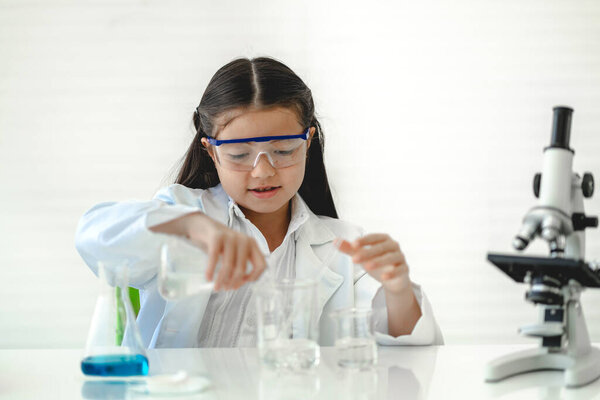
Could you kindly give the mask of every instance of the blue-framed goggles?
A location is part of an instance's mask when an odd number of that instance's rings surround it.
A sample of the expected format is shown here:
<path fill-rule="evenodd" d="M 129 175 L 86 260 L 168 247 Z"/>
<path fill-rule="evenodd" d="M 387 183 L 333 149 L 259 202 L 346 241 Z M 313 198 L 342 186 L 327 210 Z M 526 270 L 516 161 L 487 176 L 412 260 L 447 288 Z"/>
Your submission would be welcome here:
<path fill-rule="evenodd" d="M 208 142 L 213 146 L 217 160 L 224 168 L 233 170 L 248 171 L 254 169 L 258 163 L 261 155 L 265 156 L 274 168 L 283 168 L 291 166 L 305 160 L 307 146 L 306 145 L 309 134 L 310 128 L 306 128 L 304 132 L 300 134 L 290 135 L 266 136 L 237 139 L 221 140 L 211 137 L 207 137 Z"/>

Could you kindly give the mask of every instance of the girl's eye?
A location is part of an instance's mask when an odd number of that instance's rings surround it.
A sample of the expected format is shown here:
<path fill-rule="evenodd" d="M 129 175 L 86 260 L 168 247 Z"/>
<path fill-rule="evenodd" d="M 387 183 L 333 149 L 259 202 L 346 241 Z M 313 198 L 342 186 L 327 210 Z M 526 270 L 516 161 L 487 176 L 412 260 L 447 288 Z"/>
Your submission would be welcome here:
<path fill-rule="evenodd" d="M 295 150 L 276 150 L 275 153 L 277 155 L 283 156 L 292 155 L 294 151 Z"/>
<path fill-rule="evenodd" d="M 227 154 L 227 156 L 229 159 L 239 161 L 244 159 L 248 157 L 249 153 L 243 153 L 239 154 Z"/>
<path fill-rule="evenodd" d="M 301 147 L 303 143 L 297 140 L 276 140 L 272 142 L 273 154 L 279 156 L 291 156 Z"/>

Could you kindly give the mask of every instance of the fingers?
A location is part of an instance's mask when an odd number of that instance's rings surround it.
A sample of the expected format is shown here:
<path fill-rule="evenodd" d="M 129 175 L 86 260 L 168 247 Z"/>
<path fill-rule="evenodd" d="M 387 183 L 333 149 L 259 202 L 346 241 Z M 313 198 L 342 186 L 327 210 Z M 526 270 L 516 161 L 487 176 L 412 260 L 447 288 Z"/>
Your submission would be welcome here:
<path fill-rule="evenodd" d="M 223 240 L 222 263 L 215 283 L 214 290 L 220 290 L 227 283 L 229 283 L 229 279 L 232 273 L 232 271 L 235 265 L 236 257 L 236 246 L 234 238 L 227 235 Z"/>
<path fill-rule="evenodd" d="M 375 271 L 379 276 L 381 281 L 385 280 L 390 279 L 398 274 L 398 266 L 388 264 L 379 268 L 371 269 L 371 271 Z"/>
<path fill-rule="evenodd" d="M 380 260 L 383 265 L 371 268 L 365 268 L 368 274 L 370 275 L 380 282 L 386 290 L 391 290 L 394 292 L 400 292 L 409 287 L 410 282 L 408 265 L 403 261 L 397 264 L 389 264 L 386 262 L 392 260 Z"/>
<path fill-rule="evenodd" d="M 361 247 L 367 245 L 373 245 L 373 244 L 388 240 L 391 240 L 390 236 L 386 234 L 380 233 L 377 233 L 373 234 L 369 234 L 359 238 L 355 241 L 357 247 Z"/>
<path fill-rule="evenodd" d="M 361 263 L 368 260 L 371 260 L 379 256 L 389 253 L 401 253 L 398 243 L 390 239 L 388 240 L 374 243 L 374 244 L 365 246 L 356 251 L 352 258 L 355 263 Z"/>
<path fill-rule="evenodd" d="M 334 246 L 335 246 L 342 252 L 349 255 L 353 255 L 356 250 L 356 249 L 353 244 L 345 240 L 339 238 L 334 240 Z"/>
<path fill-rule="evenodd" d="M 250 243 L 246 240 L 239 240 L 237 244 L 237 252 L 235 269 L 233 270 L 229 280 L 229 283 L 226 288 L 230 289 L 237 289 L 245 283 L 243 279 L 246 274 L 246 268 L 248 261 L 249 249 Z"/>
<path fill-rule="evenodd" d="M 249 282 L 251 281 L 255 281 L 259 278 L 266 268 L 266 263 L 265 259 L 263 255 L 258 248 L 254 240 L 250 249 L 250 260 L 253 266 L 253 268 L 250 274 L 246 275 L 245 280 Z"/>
<path fill-rule="evenodd" d="M 362 263 L 389 252 L 396 252 L 401 253 L 399 244 L 386 234 L 380 234 L 370 234 L 350 242 L 340 239 L 336 239 L 334 243 L 340 251 L 352 256 L 353 262 L 358 263 Z"/>
<path fill-rule="evenodd" d="M 400 248 L 399 244 L 386 234 L 377 233 L 367 235 L 351 242 L 345 240 L 337 239 L 334 243 L 339 250 L 351 256 L 354 263 L 361 264 L 367 272 L 381 282 L 386 284 L 384 287 L 395 288 L 405 287 L 408 280 L 408 266 L 404 255 Z"/>
<path fill-rule="evenodd" d="M 237 289 L 247 282 L 257 280 L 266 268 L 266 263 L 264 257 L 254 239 L 240 233 L 236 233 L 224 239 L 221 253 L 216 256 L 221 256 L 222 260 L 221 264 L 221 268 L 215 281 L 214 290 L 218 290 L 223 289 L 227 290 L 232 289 Z M 247 269 L 248 263 L 252 264 L 252 270 L 248 274 Z"/>
<path fill-rule="evenodd" d="M 404 263 L 398 266 L 382 272 L 382 279 L 383 281 L 392 279 L 406 275 L 408 275 L 408 266 Z"/>
<path fill-rule="evenodd" d="M 386 253 L 378 257 L 373 258 L 363 264 L 364 269 L 368 271 L 387 266 L 397 266 L 405 263 L 405 259 L 404 255 L 400 252 L 392 252 L 390 253 Z"/>

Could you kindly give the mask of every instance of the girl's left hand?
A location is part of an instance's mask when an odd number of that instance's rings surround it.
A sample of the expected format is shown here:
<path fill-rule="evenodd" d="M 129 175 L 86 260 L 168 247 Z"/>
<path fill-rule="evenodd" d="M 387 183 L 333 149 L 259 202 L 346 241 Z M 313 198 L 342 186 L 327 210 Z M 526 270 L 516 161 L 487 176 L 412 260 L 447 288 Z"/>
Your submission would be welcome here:
<path fill-rule="evenodd" d="M 391 294 L 401 294 L 411 287 L 411 283 L 409 277 L 409 272 L 404 255 L 400 249 L 399 244 L 386 234 L 370 234 L 350 242 L 337 238 L 334 244 L 343 252 L 351 256 L 353 263 L 362 264 L 364 270 L 381 283 L 384 289 Z"/>

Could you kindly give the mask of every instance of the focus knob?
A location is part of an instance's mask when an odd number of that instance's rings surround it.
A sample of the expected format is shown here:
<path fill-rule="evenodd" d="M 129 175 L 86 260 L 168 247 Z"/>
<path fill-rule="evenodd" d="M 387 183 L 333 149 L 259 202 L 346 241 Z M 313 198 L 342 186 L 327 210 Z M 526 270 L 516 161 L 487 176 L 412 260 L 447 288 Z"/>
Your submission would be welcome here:
<path fill-rule="evenodd" d="M 587 228 L 594 228 L 598 227 L 598 217 L 594 216 L 587 216 L 582 213 L 572 213 L 572 222 L 574 231 L 579 231 L 583 230 Z"/>
<path fill-rule="evenodd" d="M 583 196 L 586 198 L 591 198 L 593 194 L 594 190 L 594 179 L 592 174 L 588 172 L 587 172 L 583 174 L 582 185 Z"/>
<path fill-rule="evenodd" d="M 534 194 L 536 198 L 539 198 L 540 189 L 541 181 L 541 173 L 536 173 L 534 177 L 533 184 L 533 188 Z"/>

